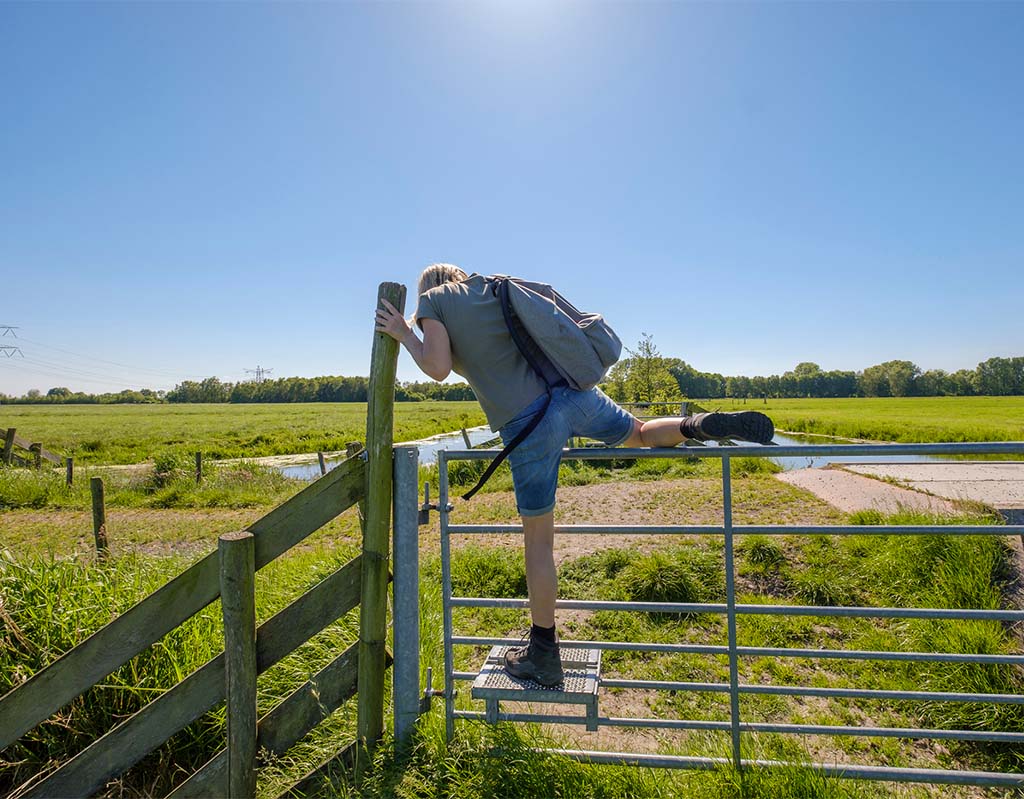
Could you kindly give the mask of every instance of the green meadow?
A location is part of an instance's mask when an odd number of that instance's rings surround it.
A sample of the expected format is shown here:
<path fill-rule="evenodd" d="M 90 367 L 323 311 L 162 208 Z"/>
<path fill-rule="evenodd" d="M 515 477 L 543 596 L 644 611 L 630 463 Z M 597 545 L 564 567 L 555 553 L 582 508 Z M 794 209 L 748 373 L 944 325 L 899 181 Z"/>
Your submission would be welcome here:
<path fill-rule="evenodd" d="M 347 442 L 364 439 L 366 403 L 226 404 L 88 405 L 44 406 L 17 405 L 0 407 L 0 428 L 14 427 L 27 439 L 41 442 L 50 450 L 88 464 L 128 464 L 150 460 L 164 453 L 188 455 L 199 449 L 209 458 L 236 458 L 343 450 Z M 1024 440 L 1024 397 L 934 397 L 926 398 L 842 398 L 838 399 L 700 400 L 708 409 L 758 409 L 770 414 L 780 430 L 883 441 L 924 442 Z M 477 402 L 425 402 L 395 404 L 395 440 L 412 440 L 487 422 Z"/>
<path fill-rule="evenodd" d="M 77 405 L 47 406 L 11 405 L 0 408 L 0 428 L 16 427 L 20 436 L 43 443 L 46 448 L 58 454 L 73 456 L 77 462 L 96 464 L 128 464 L 151 460 L 162 453 L 189 455 L 200 449 L 207 458 L 246 458 L 274 455 L 344 450 L 347 442 L 365 440 L 366 403 L 224 404 L 166 404 L 144 405 Z M 440 433 L 484 424 L 486 420 L 477 402 L 429 402 L 395 403 L 395 441 L 413 440 Z"/>
<path fill-rule="evenodd" d="M 836 780 L 796 766 L 740 773 L 731 768 L 695 772 L 589 766 L 534 751 L 534 747 L 649 749 L 667 754 L 728 757 L 728 734 L 696 731 L 642 735 L 626 731 L 595 741 L 570 728 L 458 722 L 455 741 L 446 745 L 441 700 L 424 716 L 411 754 L 397 759 L 387 738 L 365 783 L 356 788 L 350 772 L 335 766 L 321 796 L 414 799 L 542 799 L 546 797 L 788 799 L 1010 797 L 1008 791 Z M 739 602 L 828 605 L 849 604 L 1005 608 L 1012 553 L 999 537 L 950 538 L 936 535 L 907 537 L 740 537 L 736 551 Z M 7 645 L 0 650 L 0 693 L 22 681 L 188 565 L 188 556 L 145 557 L 129 553 L 99 565 L 87 557 L 57 559 L 29 549 L 0 557 Z M 58 722 L 39 726 L 0 758 L 0 791 L 7 792 L 63 760 L 219 652 L 223 634 L 219 604 L 214 603 L 67 707 Z M 692 537 L 652 548 L 618 545 L 569 557 L 561 563 L 560 595 L 565 598 L 714 603 L 723 601 L 723 548 L 719 538 Z M 744 646 L 1010 653 L 1021 646 L 1012 630 L 999 623 L 748 616 L 739 620 L 739 643 Z M 1016 693 L 1024 692 L 1024 674 L 1010 667 L 758 657 L 741 661 L 740 682 L 828 687 Z M 795 736 L 761 733 L 744 735 L 744 757 L 795 762 L 851 762 L 898 766 L 1020 770 L 1021 747 L 827 735 Z M 744 719 L 768 723 L 1020 730 L 1024 722 L 1020 706 L 747 696 L 742 700 Z M 104 797 L 161 796 L 215 753 L 225 738 L 223 706 L 195 722 L 107 787 Z M 564 638 L 722 644 L 727 637 L 721 616 L 600 612 L 574 613 L 562 623 Z M 357 529 L 315 534 L 307 544 L 269 565 L 257 574 L 257 617 L 264 620 L 358 551 Z M 526 596 L 525 574 L 520 547 L 476 542 L 455 546 L 452 568 L 455 593 L 465 596 Z M 284 757 L 262 757 L 258 797 L 274 797 L 353 738 L 356 701 L 350 700 Z M 258 679 L 258 702 L 261 716 L 357 637 L 358 610 L 345 616 Z M 602 714 L 726 721 L 729 701 L 718 693 L 609 690 L 602 693 Z M 608 677 L 728 683 L 728 663 L 718 656 L 606 652 L 602 673 Z M 433 666 L 436 686 L 442 669 L 440 565 L 432 545 L 426 544 L 421 567 L 421 667 Z M 526 614 L 517 610 L 456 609 L 456 630 L 461 634 L 504 635 L 526 627 Z M 845 520 L 855 524 L 992 523 L 991 517 L 967 516 L 958 519 L 860 514 Z M 457 647 L 456 670 L 478 669 L 486 649 Z M 480 709 L 464 689 L 457 698 L 460 709 Z"/>
<path fill-rule="evenodd" d="M 709 409 L 732 410 L 746 409 L 763 411 L 772 417 L 778 430 L 900 443 L 1024 440 L 1024 396 L 1000 397 L 828 398 L 790 399 L 706 400 L 700 402 Z"/>
<path fill-rule="evenodd" d="M 200 448 L 212 459 L 337 449 L 364 436 L 364 404 L 20 407 L 0 409 L 0 427 L 12 426 L 83 463 L 81 476 L 69 490 L 60 470 L 0 469 L 0 693 L 14 687 L 216 545 L 216 534 L 242 528 L 300 488 L 274 470 L 249 463 L 211 464 L 202 484 L 196 486 L 189 454 Z M 348 771 L 336 766 L 323 796 L 470 799 L 561 797 L 734 799 L 969 798 L 1014 796 L 1011 791 L 835 780 L 797 766 L 740 774 L 731 768 L 698 773 L 587 765 L 535 752 L 533 747 L 614 748 L 728 757 L 728 736 L 712 732 L 600 733 L 600 746 L 571 728 L 459 722 L 455 741 L 446 745 L 440 701 L 435 700 L 409 757 L 396 760 L 388 738 L 364 784 L 356 788 Z M 739 536 L 736 553 L 738 601 L 748 603 L 1002 608 L 1015 606 L 1013 552 L 1006 538 L 831 536 Z M 0 793 L 5 794 L 64 759 L 216 654 L 224 644 L 219 605 L 214 603 L 0 755 Z M 1024 439 L 1022 398 L 709 401 L 707 407 L 765 409 L 781 429 L 883 440 Z M 585 523 L 616 512 L 623 523 L 719 524 L 722 500 L 718 462 L 681 459 L 568 463 L 562 466 L 558 520 Z M 722 602 L 724 552 L 716 536 L 669 541 L 617 539 L 571 552 L 559 561 L 563 598 Z M 739 621 L 739 643 L 745 646 L 1021 653 L 1019 631 L 1001 623 L 750 616 Z M 740 682 L 827 687 L 1024 693 L 1020 667 L 748 657 L 741 663 Z M 765 733 L 744 736 L 746 757 L 797 762 L 849 762 L 921 767 L 1023 770 L 1024 750 L 1018 746 L 842 736 L 786 736 Z M 1018 730 L 1024 728 L 1020 706 L 752 696 L 743 697 L 743 719 L 765 723 Z M 733 462 L 734 519 L 738 524 L 998 524 L 1001 520 L 979 509 L 952 518 L 866 513 L 845 516 L 812 496 L 774 479 L 770 461 L 744 458 Z M 258 574 L 258 614 L 266 618 L 359 550 L 359 516 L 352 509 Z M 105 797 L 161 796 L 221 747 L 224 735 L 223 706 L 197 721 L 106 788 Z M 725 620 L 712 614 L 677 616 L 602 611 L 570 613 L 562 622 L 564 638 L 663 642 L 724 643 Z M 457 544 L 451 569 L 457 595 L 526 596 L 523 556 L 517 540 Z M 356 706 L 351 700 L 286 755 L 261 761 L 259 797 L 273 797 L 353 738 Z M 261 716 L 355 638 L 357 618 L 353 612 L 259 678 Z M 603 715 L 726 720 L 729 702 L 717 693 L 608 690 L 602 696 Z M 728 682 L 728 663 L 718 656 L 607 653 L 602 673 L 617 678 Z M 421 539 L 422 667 L 433 666 L 435 688 L 443 667 L 436 515 Z M 477 404 L 422 402 L 396 405 L 396 439 L 411 439 L 485 422 Z M 471 504 L 457 503 L 458 522 L 514 522 L 516 517 L 507 466 Z M 528 626 L 521 611 L 461 608 L 456 611 L 456 630 L 461 634 L 505 635 Z M 114 555 L 106 565 L 93 561 L 88 475 L 103 474 L 107 484 L 108 524 Z M 472 485 L 482 464 L 457 461 L 450 466 L 453 488 Z M 486 651 L 459 646 L 456 670 L 478 669 Z M 145 462 L 152 468 L 115 470 L 109 464 Z M 458 707 L 480 710 L 462 690 Z"/>

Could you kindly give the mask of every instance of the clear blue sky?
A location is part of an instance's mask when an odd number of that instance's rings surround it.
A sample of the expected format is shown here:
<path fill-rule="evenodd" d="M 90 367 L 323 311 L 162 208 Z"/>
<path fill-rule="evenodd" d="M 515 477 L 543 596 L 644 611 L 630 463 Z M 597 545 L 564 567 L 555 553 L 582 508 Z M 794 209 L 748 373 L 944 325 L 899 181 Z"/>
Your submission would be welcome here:
<path fill-rule="evenodd" d="M 0 3 L 0 324 L 18 325 L 26 361 L 0 359 L 0 391 L 169 387 L 186 376 L 243 379 L 245 367 L 273 367 L 276 375 L 367 374 L 376 286 L 383 279 L 413 284 L 421 267 L 442 259 L 482 273 L 504 272 L 552 282 L 584 309 L 602 311 L 629 345 L 650 332 L 661 352 L 725 374 L 769 374 L 811 359 L 825 368 L 859 369 L 890 358 L 908 358 L 925 368 L 967 368 L 992 355 L 1024 355 L 1024 3 L 860 3 L 760 4 L 468 2 L 453 4 Z M 420 377 L 404 353 L 399 378 Z"/>

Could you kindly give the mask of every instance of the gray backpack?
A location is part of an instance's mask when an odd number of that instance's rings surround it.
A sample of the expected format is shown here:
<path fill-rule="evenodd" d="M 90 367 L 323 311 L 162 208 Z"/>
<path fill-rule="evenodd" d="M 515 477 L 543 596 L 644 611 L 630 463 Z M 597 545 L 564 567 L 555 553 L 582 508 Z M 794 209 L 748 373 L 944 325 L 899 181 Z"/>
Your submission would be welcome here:
<path fill-rule="evenodd" d="M 500 302 L 505 321 L 512 339 L 526 360 L 547 386 L 547 400 L 521 432 L 496 456 L 474 487 L 463 496 L 467 501 L 483 486 L 503 460 L 534 430 L 543 418 L 551 399 L 551 388 L 564 384 L 576 390 L 589 390 L 597 385 L 620 356 L 622 346 L 619 338 L 599 314 L 581 312 L 549 285 L 501 275 L 486 278 L 491 290 Z"/>
<path fill-rule="evenodd" d="M 581 312 L 549 285 L 500 275 L 487 278 L 501 302 L 512 337 L 526 359 L 545 381 L 549 387 L 563 382 L 575 390 L 589 390 L 601 382 L 612 365 L 618 361 L 622 348 L 621 341 L 600 314 Z"/>

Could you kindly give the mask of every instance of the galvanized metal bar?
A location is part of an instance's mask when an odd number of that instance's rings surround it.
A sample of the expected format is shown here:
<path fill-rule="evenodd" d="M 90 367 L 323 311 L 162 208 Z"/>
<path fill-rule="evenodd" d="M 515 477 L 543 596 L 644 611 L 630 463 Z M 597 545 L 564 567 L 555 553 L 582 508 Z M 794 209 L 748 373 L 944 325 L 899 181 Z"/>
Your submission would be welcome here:
<path fill-rule="evenodd" d="M 716 693 L 732 693 L 732 687 L 730 683 L 689 682 L 656 680 L 644 680 L 609 678 L 600 678 L 600 684 L 601 688 L 617 688 L 677 691 L 709 692 Z"/>
<path fill-rule="evenodd" d="M 844 735 L 856 737 L 874 737 L 1012 743 L 1024 743 L 1024 733 L 1010 733 L 967 730 L 948 730 L 904 728 L 857 727 L 789 724 L 745 723 L 741 725 L 744 732 L 813 735 Z M 731 722 L 698 720 L 600 716 L 598 722 L 600 727 L 700 730 L 731 732 Z M 586 716 L 564 716 L 551 714 L 499 712 L 496 720 L 501 721 L 582 725 L 586 723 Z M 456 718 L 475 720 L 486 720 L 486 713 L 475 711 L 456 711 Z"/>
<path fill-rule="evenodd" d="M 680 603 L 627 602 L 596 600 L 557 600 L 556 607 L 560 609 L 623 610 L 671 613 L 725 613 L 727 609 L 724 604 Z M 527 599 L 480 597 L 451 597 L 451 607 L 525 608 L 529 607 Z"/>
<path fill-rule="evenodd" d="M 737 688 L 739 684 L 737 642 L 737 625 L 735 581 L 734 546 L 732 524 L 731 462 L 729 457 L 722 457 L 723 515 L 727 617 L 728 636 L 729 668 L 730 717 L 733 761 L 738 770 L 742 769 L 740 702 Z"/>
<path fill-rule="evenodd" d="M 738 691 L 743 694 L 757 694 L 843 698 L 964 702 L 976 702 L 998 704 L 1024 704 L 1024 695 L 1010 694 L 941 692 L 835 688 L 824 688 L 792 686 L 758 685 L 741 684 Z"/>
<path fill-rule="evenodd" d="M 562 451 L 562 460 L 639 460 L 656 458 L 791 457 L 824 457 L 871 456 L 883 461 L 892 456 L 925 455 L 1024 454 L 1024 442 L 873 444 L 757 446 L 662 448 L 567 448 Z M 449 460 L 492 460 L 496 450 L 448 450 Z"/>
<path fill-rule="evenodd" d="M 1024 655 L 1001 655 L 945 653 L 910 652 L 810 649 L 796 649 L 761 647 L 738 647 L 740 656 L 782 657 L 835 659 L 893 661 L 936 662 L 986 664 L 1024 665 Z"/>
<path fill-rule="evenodd" d="M 393 706 L 395 739 L 400 747 L 409 743 L 419 712 L 420 687 L 419 680 L 419 551 L 418 528 L 418 448 L 411 446 L 396 446 L 393 451 L 393 553 Z"/>
<path fill-rule="evenodd" d="M 1024 534 L 1024 525 L 944 525 L 938 526 L 916 525 L 912 526 L 876 525 L 821 526 L 807 525 L 733 525 L 733 535 L 869 535 L 873 536 L 906 535 L 910 536 L 933 535 L 965 536 L 969 535 L 996 536 Z M 601 534 L 616 535 L 724 535 L 724 529 L 720 526 L 708 525 L 626 525 L 569 524 L 555 526 L 555 533 L 567 535 Z M 449 533 L 466 535 L 481 534 L 522 534 L 522 525 L 493 523 L 451 525 Z"/>
<path fill-rule="evenodd" d="M 831 777 L 882 781 L 1012 787 L 1024 785 L 1024 774 L 933 769 L 895 768 L 838 764 L 800 763 L 800 767 L 814 770 Z M 731 761 L 726 758 L 705 758 L 635 753 L 616 753 L 587 750 L 539 749 L 540 753 L 568 757 L 577 761 L 595 764 L 622 765 L 661 768 L 675 768 L 708 770 L 730 765 Z M 742 765 L 746 767 L 767 768 L 791 768 L 794 764 L 790 762 L 763 760 L 744 760 Z"/>
<path fill-rule="evenodd" d="M 579 641 L 559 639 L 560 649 L 598 649 L 610 651 L 629 651 L 692 654 L 728 655 L 728 648 L 724 646 L 680 644 L 670 644 L 638 642 Z M 521 639 L 517 638 L 486 637 L 481 636 L 453 636 L 452 640 L 454 645 L 487 646 L 505 645 L 510 646 L 521 644 Z"/>
<path fill-rule="evenodd" d="M 807 525 L 785 526 L 763 525 L 746 525 L 734 527 L 734 534 L 751 535 L 829 535 L 841 536 L 850 535 L 887 536 L 893 535 L 904 536 L 939 535 L 962 536 L 978 535 L 983 536 L 997 536 L 1024 533 L 1024 525 L 993 525 L 848 525 L 844 526 L 828 525 Z"/>
<path fill-rule="evenodd" d="M 1024 654 L 993 655 L 977 654 L 814 649 L 801 649 L 737 646 L 737 653 L 742 657 L 779 657 L 892 661 L 936 662 L 986 664 L 1024 665 Z M 718 655 L 728 655 L 728 646 L 679 644 L 559 640 L 560 647 L 564 649 L 578 648 L 603 650 Z M 515 645 L 520 643 L 520 639 L 482 636 L 453 636 L 453 644 L 475 646 Z"/>
<path fill-rule="evenodd" d="M 639 728 L 717 731 L 726 732 L 730 730 L 730 722 L 720 721 L 688 720 L 599 716 L 597 720 L 600 727 Z M 532 713 L 520 713 L 498 712 L 497 721 L 503 721 L 535 723 L 574 724 L 585 725 L 587 721 L 586 716 L 566 716 Z M 481 721 L 487 721 L 486 713 L 478 711 L 456 711 L 456 718 Z"/>
<path fill-rule="evenodd" d="M 444 637 L 444 685 L 446 741 L 450 742 L 454 735 L 454 683 L 452 675 L 454 668 L 454 660 L 452 640 L 453 632 L 452 606 L 451 557 L 449 527 L 449 495 L 447 455 L 446 451 L 442 450 L 437 453 L 439 485 L 439 499 L 438 503 L 440 531 L 442 578 L 443 633 Z"/>
<path fill-rule="evenodd" d="M 736 604 L 734 611 L 738 614 L 763 615 L 781 615 L 837 617 L 944 619 L 960 619 L 1014 621 L 1024 621 L 1024 611 L 994 610 L 969 610 L 922 608 L 881 608 L 842 606 L 809 606 Z M 600 600 L 558 600 L 555 607 L 563 609 L 634 611 L 687 614 L 692 613 L 729 613 L 728 604 L 635 602 Z M 523 608 L 528 607 L 528 599 L 481 597 L 451 597 L 451 605 L 455 607 Z"/>
<path fill-rule="evenodd" d="M 793 724 L 745 723 L 743 727 L 744 731 L 753 732 L 811 735 L 842 735 L 858 737 L 880 737 L 969 741 L 1015 743 L 1024 743 L 1024 733 L 995 732 L 968 730 L 950 730 L 907 728 L 861 727 Z"/>
<path fill-rule="evenodd" d="M 974 620 L 1024 621 L 1024 611 L 992 610 L 970 610 L 923 608 L 881 608 L 846 606 L 809 606 L 744 604 L 736 607 L 740 614 L 761 615 L 884 618 L 947 619 Z"/>

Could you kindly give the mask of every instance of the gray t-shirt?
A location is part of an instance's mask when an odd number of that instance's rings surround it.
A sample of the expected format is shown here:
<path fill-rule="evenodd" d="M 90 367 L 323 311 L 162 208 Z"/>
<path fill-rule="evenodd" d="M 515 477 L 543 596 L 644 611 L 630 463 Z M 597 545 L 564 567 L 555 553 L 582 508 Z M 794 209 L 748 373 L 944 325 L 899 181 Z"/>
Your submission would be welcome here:
<path fill-rule="evenodd" d="M 453 370 L 467 380 L 473 389 L 493 430 L 497 430 L 513 418 L 535 399 L 546 392 L 546 386 L 525 360 L 512 340 L 502 314 L 500 302 L 491 292 L 484 277 L 474 273 L 462 281 L 445 283 L 428 291 L 419 297 L 416 319 L 434 319 L 444 325 L 450 338 Z"/>

